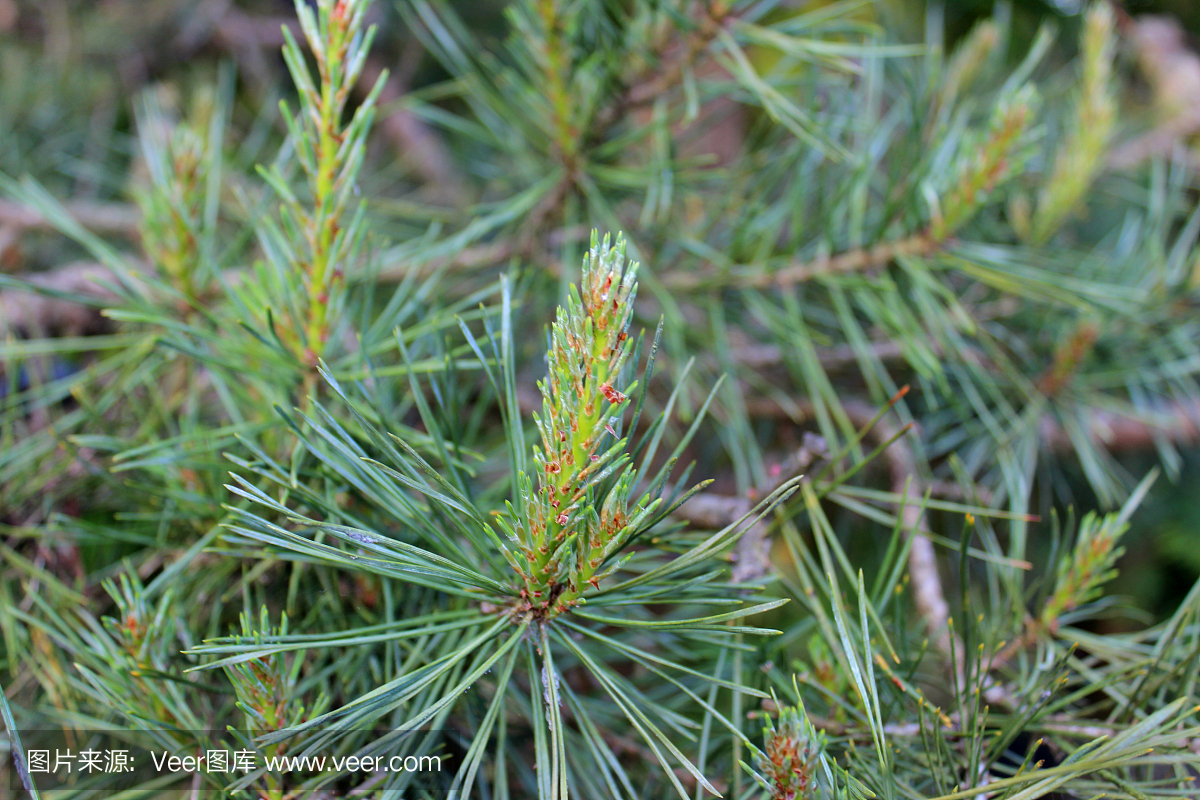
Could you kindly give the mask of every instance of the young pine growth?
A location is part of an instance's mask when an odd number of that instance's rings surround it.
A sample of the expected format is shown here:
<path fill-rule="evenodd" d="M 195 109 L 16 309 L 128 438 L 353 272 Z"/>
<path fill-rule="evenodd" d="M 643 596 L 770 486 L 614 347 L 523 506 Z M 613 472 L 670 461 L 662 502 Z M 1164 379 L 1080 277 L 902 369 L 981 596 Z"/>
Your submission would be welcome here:
<path fill-rule="evenodd" d="M 86 675 L 103 676 L 92 679 L 95 687 L 106 695 L 123 699 L 123 714 L 127 719 L 151 721 L 184 729 L 199 727 L 179 702 L 185 694 L 179 686 L 165 686 L 161 676 L 171 674 L 177 667 L 178 640 L 176 636 L 177 617 L 174 611 L 174 595 L 170 588 L 153 599 L 135 572 L 122 572 L 116 580 L 106 580 L 102 586 L 113 602 L 114 615 L 100 618 L 104 631 L 100 633 L 93 617 L 82 615 L 78 617 L 81 629 L 90 631 L 91 655 L 99 660 L 80 660 L 76 667 Z"/>
<path fill-rule="evenodd" d="M 361 438 L 339 424 L 319 399 L 294 427 L 343 492 L 347 480 L 362 500 L 353 511 L 322 493 L 307 491 L 265 453 L 239 464 L 265 481 L 265 490 L 238 475 L 229 490 L 270 512 L 272 519 L 232 506 L 231 540 L 282 548 L 342 569 L 378 574 L 394 589 L 414 587 L 416 612 L 386 625 L 404 639 L 430 637 L 403 666 L 361 683 L 357 699 L 347 690 L 342 705 L 265 737 L 269 744 L 306 733 L 316 737 L 307 747 L 338 739 L 346 749 L 384 746 L 355 738 L 379 721 L 395 734 L 442 725 L 472 703 L 476 684 L 488 687 L 489 707 L 483 718 L 470 723 L 472 742 L 451 784 L 451 798 L 476 797 L 475 784 L 490 773 L 494 797 L 508 794 L 508 776 L 498 765 L 523 755 L 511 742 L 533 740 L 537 789 L 518 795 L 548 798 L 636 796 L 632 781 L 608 748 L 606 731 L 637 731 L 681 799 L 691 795 L 674 771 L 682 768 L 705 792 L 719 793 L 657 720 L 673 726 L 684 718 L 664 702 L 615 672 L 612 664 L 649 659 L 690 700 L 704 702 L 678 675 L 760 698 L 767 696 L 756 688 L 691 670 L 689 653 L 723 650 L 741 637 L 775 635 L 775 629 L 739 624 L 739 620 L 784 606 L 784 599 L 744 598 L 747 587 L 715 578 L 728 568 L 727 551 L 756 519 L 789 494 L 797 481 L 787 482 L 744 517 L 715 532 L 672 539 L 678 527 L 647 535 L 699 488 L 665 490 L 667 475 L 696 430 L 695 422 L 652 477 L 642 468 L 653 463 L 669 412 L 652 419 L 628 453 L 622 430 L 636 431 L 639 408 L 622 424 L 636 386 L 632 379 L 642 340 L 629 337 L 637 265 L 626 261 L 623 242 L 593 237 L 581 279 L 550 328 L 547 377 L 540 385 L 544 407 L 533 417 L 541 438 L 527 462 L 523 422 L 516 413 L 512 305 L 506 282 L 498 331 L 483 321 L 496 370 L 466 323 L 462 328 L 504 404 L 516 496 L 502 509 L 480 505 L 461 488 L 469 477 L 442 436 L 447 421 L 421 400 L 417 404 L 437 456 L 432 463 L 413 445 L 356 412 Z M 606 719 L 589 713 L 563 672 L 568 668 L 589 673 L 620 715 Z M 272 654 L 243 638 L 207 643 L 190 652 L 223 656 L 199 670 Z M 644 651 L 647 633 L 662 630 L 681 647 L 679 660 Z M 308 635 L 279 635 L 267 643 L 321 649 Z M 350 400 L 341 383 L 325 370 L 331 392 Z M 740 729 L 721 715 L 720 722 L 748 745 Z M 284 503 L 298 500 L 322 518 Z M 652 349 L 643 368 L 649 377 L 655 356 Z M 422 385 L 411 375 L 415 398 Z M 272 495 L 286 486 L 284 501 Z M 521 723 L 510 715 L 523 707 Z"/>
<path fill-rule="evenodd" d="M 952 235 L 974 216 L 995 189 L 1018 172 L 1028 154 L 1029 132 L 1038 104 L 1038 95 L 1032 86 L 1026 85 L 1017 90 L 996 106 L 986 130 L 974 133 L 964 141 L 952 169 L 953 178 L 934 210 L 930 231 L 932 238 L 940 242 Z"/>
<path fill-rule="evenodd" d="M 822 743 L 806 716 L 802 706 L 781 708 L 778 724 L 769 716 L 763 732 L 764 750 L 754 754 L 754 778 L 766 792 L 764 796 L 770 800 L 806 800 L 815 796 L 817 761 L 822 749 Z"/>
<path fill-rule="evenodd" d="M 247 733 L 241 734 L 241 747 L 257 749 L 263 760 L 285 754 L 291 744 L 287 741 L 262 744 L 250 738 L 280 731 L 309 719 L 305 708 L 301 704 L 296 686 L 303 659 L 295 658 L 289 668 L 282 653 L 276 652 L 226 664 L 224 668 L 237 697 L 237 707 L 244 713 Z M 268 611 L 264 605 L 256 628 L 248 612 L 239 616 L 243 635 L 236 640 L 262 648 L 265 639 L 285 638 L 288 633 L 288 619 L 285 611 L 278 629 L 270 625 Z M 254 788 L 262 800 L 282 800 L 287 794 L 283 788 L 290 777 L 275 770 L 266 769 Z"/>
<path fill-rule="evenodd" d="M 225 665 L 225 670 L 235 690 L 238 700 L 237 705 L 246 714 L 250 729 L 257 731 L 275 731 L 296 723 L 305 717 L 303 708 L 294 696 L 299 660 L 294 663 L 291 670 L 286 667 L 282 653 L 272 654 Z M 263 606 L 257 629 L 246 614 L 241 615 L 242 640 L 261 646 L 265 636 L 287 637 L 288 619 L 285 612 L 277 631 L 269 623 L 267 607 Z"/>
<path fill-rule="evenodd" d="M 149 176 L 148 184 L 137 191 L 137 202 L 142 214 L 140 234 L 146 256 L 164 279 L 190 303 L 204 290 L 203 260 L 199 244 L 205 224 L 208 184 L 218 155 L 204 125 L 214 114 L 212 93 L 202 93 L 190 121 L 173 124 L 152 95 L 146 94 L 139 116 L 139 137 L 143 159 Z"/>
<path fill-rule="evenodd" d="M 521 475 L 520 492 L 523 512 L 512 536 L 526 563 L 510 560 L 524 584 L 519 612 L 550 619 L 582 601 L 584 594 L 619 566 L 615 564 L 602 574 L 596 572 L 624 543 L 633 527 L 627 505 L 634 473 L 627 468 L 626 439 L 620 437 L 621 417 L 634 384 L 621 386 L 621 371 L 630 352 L 628 330 L 636 288 L 637 262 L 626 262 L 624 240 L 619 236 L 615 246 L 593 233 L 590 251 L 584 262 L 581 288 L 572 287 L 566 308 L 559 307 L 550 335 L 548 379 L 539 383 L 543 401 L 542 413 L 534 418 L 542 440 L 535 452 L 537 489 L 529 478 Z M 595 499 L 601 482 L 620 470 L 619 478 L 597 509 Z M 632 511 L 637 519 L 658 504 L 641 499 Z"/>
<path fill-rule="evenodd" d="M 318 69 L 315 82 L 301 47 L 286 28 L 283 55 L 299 93 L 300 109 L 294 114 L 285 102 L 280 105 L 295 151 L 295 160 L 305 175 L 309 198 L 305 202 L 291 191 L 281 169 L 259 170 L 280 198 L 280 225 L 264 224 L 263 243 L 274 271 L 262 277 L 276 286 L 262 286 L 268 302 L 277 295 L 286 298 L 285 322 L 279 334 L 301 364 L 312 369 L 323 356 L 344 303 L 346 265 L 357 257 L 366 233 L 362 203 L 351 213 L 352 195 L 357 193 L 357 177 L 363 161 L 367 135 L 374 116 L 374 105 L 387 77 L 383 73 L 366 99 L 357 107 L 348 123 L 342 123 L 351 91 L 360 77 L 376 28 L 362 29 L 369 0 L 318 0 L 315 10 L 301 0 L 295 4 L 302 30 Z"/>
<path fill-rule="evenodd" d="M 1123 548 L 1116 546 L 1119 540 L 1129 527 L 1121 514 L 1097 515 L 1089 512 L 1081 521 L 1074 548 L 1059 564 L 1054 592 L 1043 606 L 1040 622 L 1050 631 L 1057 630 L 1061 616 L 1084 604 L 1094 601 L 1100 596 L 1100 587 L 1116 575 L 1115 564 L 1123 552 Z"/>
<path fill-rule="evenodd" d="M 1113 87 L 1113 66 L 1116 41 L 1114 12 L 1106 2 L 1094 4 L 1086 15 L 1081 44 L 1082 54 L 1082 71 L 1075 111 L 1071 119 L 1066 140 L 1060 145 L 1051 176 L 1041 190 L 1031 234 L 1033 243 L 1043 244 L 1084 201 L 1087 190 L 1103 165 L 1109 142 L 1115 127 L 1117 110 Z"/>

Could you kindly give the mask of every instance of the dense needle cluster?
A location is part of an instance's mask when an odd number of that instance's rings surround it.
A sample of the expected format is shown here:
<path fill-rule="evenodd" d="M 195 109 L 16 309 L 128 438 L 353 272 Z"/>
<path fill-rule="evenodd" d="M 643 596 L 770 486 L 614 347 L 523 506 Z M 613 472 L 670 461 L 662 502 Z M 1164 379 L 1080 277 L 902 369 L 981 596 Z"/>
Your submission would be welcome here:
<path fill-rule="evenodd" d="M 813 736 L 810 726 L 806 725 L 803 710 L 786 707 L 781 710 L 778 725 L 769 717 L 764 732 L 764 752 L 756 753 L 754 759 L 756 778 L 771 800 L 803 800 L 813 795 L 816 761 L 821 749 L 820 744 Z"/>
<path fill-rule="evenodd" d="M 975 141 L 966 143 L 954 167 L 955 178 L 948 187 L 933 215 L 930 233 L 935 241 L 942 241 L 952 235 L 978 211 L 998 186 L 1013 176 L 1027 157 L 1031 126 L 1039 102 L 1036 90 L 1031 86 L 1025 86 L 1002 99 L 994 109 L 987 130 L 976 135 Z"/>
<path fill-rule="evenodd" d="M 601 242 L 595 232 L 583 266 L 581 288 L 572 287 L 566 308 L 560 307 L 550 333 L 548 378 L 539 384 L 544 410 L 534 418 L 541 437 L 541 447 L 535 447 L 536 479 L 521 475 L 521 506 L 514 528 L 509 531 L 526 563 L 510 555 L 510 562 L 523 581 L 518 612 L 550 619 L 581 601 L 582 595 L 618 566 L 598 572 L 655 504 L 640 502 L 632 512 L 626 507 L 633 480 L 620 431 L 622 411 L 626 408 L 633 385 L 622 386 L 621 372 L 630 351 L 628 330 L 636 288 L 637 262 L 626 262 L 624 241 L 620 236 L 613 247 L 607 234 Z M 603 482 L 619 472 L 615 484 L 600 497 Z"/>
<path fill-rule="evenodd" d="M 211 146 L 197 124 L 180 124 L 167 130 L 166 115 L 153 100 L 147 99 L 141 112 L 140 127 L 144 158 L 150 180 L 148 185 L 137 192 L 138 204 L 142 214 L 141 241 L 148 259 L 190 303 L 202 287 L 197 285 L 197 275 L 203 267 L 197 241 L 204 223 L 206 188 L 213 162 Z M 202 107 L 196 117 L 203 117 L 208 109 Z"/>
<path fill-rule="evenodd" d="M 1041 621 L 1050 630 L 1058 629 L 1060 616 L 1098 598 L 1101 586 L 1116 575 L 1115 563 L 1125 550 L 1116 544 L 1128 528 L 1127 522 L 1119 514 L 1099 515 L 1088 513 L 1081 522 L 1073 551 L 1059 563 L 1054 591 L 1042 608 Z"/>

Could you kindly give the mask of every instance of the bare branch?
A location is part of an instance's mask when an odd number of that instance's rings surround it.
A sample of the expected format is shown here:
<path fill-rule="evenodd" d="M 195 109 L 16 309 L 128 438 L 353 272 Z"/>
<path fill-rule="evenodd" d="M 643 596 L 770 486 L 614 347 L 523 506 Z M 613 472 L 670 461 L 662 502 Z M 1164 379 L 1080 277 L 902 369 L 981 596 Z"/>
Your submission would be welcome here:
<path fill-rule="evenodd" d="M 141 218 L 139 210 L 133 204 L 84 201 L 69 201 L 63 204 L 68 213 L 85 228 L 102 233 L 112 233 L 134 238 L 138 237 Z M 15 201 L 0 199 L 0 222 L 20 229 L 51 230 L 54 226 L 38 211 Z"/>
<path fill-rule="evenodd" d="M 663 276 L 663 283 L 670 288 L 685 289 L 731 285 L 747 287 L 765 288 L 803 283 L 819 277 L 858 272 L 868 272 L 881 268 L 897 258 L 914 255 L 928 255 L 940 245 L 930 234 L 923 232 L 900 240 L 879 243 L 869 248 L 852 250 L 832 256 L 821 257 L 810 261 L 798 262 L 773 272 L 747 266 L 740 266 L 721 272 L 674 272 Z"/>
<path fill-rule="evenodd" d="M 0 330 L 20 331 L 28 335 L 43 331 L 71 333 L 75 335 L 104 329 L 105 324 L 98 308 L 66 299 L 41 296 L 34 291 L 10 290 L 0 291 Z M 352 281 L 372 280 L 382 283 L 395 283 L 403 280 L 416 270 L 420 276 L 430 275 L 439 270 L 472 272 L 501 263 L 522 254 L 516 242 L 506 239 L 496 243 L 465 248 L 453 256 L 415 264 L 404 263 L 387 265 L 378 272 L 349 272 L 347 278 Z M 106 267 L 96 262 L 78 262 L 45 272 L 17 277 L 37 287 L 43 287 L 57 293 L 84 295 L 102 300 L 116 300 L 114 296 L 102 288 L 103 282 L 113 282 L 116 276 Z M 563 243 L 585 240 L 591 231 L 585 226 L 577 226 L 553 233 L 546 241 L 549 248 L 561 247 Z M 224 280 L 229 285 L 238 285 L 246 271 L 242 267 L 224 271 Z M 132 265 L 140 269 L 149 269 L 148 265 L 135 260 Z"/>
<path fill-rule="evenodd" d="M 916 458 L 901 429 L 897 428 L 886 416 L 876 422 L 870 433 L 871 438 L 880 442 L 893 441 L 881 454 L 888 466 L 893 492 L 903 497 L 903 506 L 900 513 L 900 524 L 911 540 L 909 555 L 909 570 L 918 611 L 941 653 L 950 653 L 953 645 L 949 627 L 949 607 L 943 591 L 933 543 L 918 533 L 926 528 L 922 508 L 925 492 L 925 483 L 918 473 Z M 863 403 L 851 400 L 841 405 L 852 423 L 860 428 L 868 424 L 876 415 L 876 409 Z"/>
<path fill-rule="evenodd" d="M 1092 441 L 1114 451 L 1126 451 L 1153 448 L 1161 439 L 1180 444 L 1189 444 L 1200 441 L 1200 400 L 1190 399 L 1167 403 L 1140 413 L 1135 411 L 1125 414 L 1099 409 L 1089 410 L 1085 430 Z M 1074 451 L 1074 444 L 1062 425 L 1053 417 L 1048 415 L 1042 418 L 1039 428 L 1042 441 L 1051 449 L 1058 452 Z"/>
<path fill-rule="evenodd" d="M 31 291 L 7 290 L 0 293 L 0 334 L 14 332 L 29 336 L 40 336 L 50 332 L 71 336 L 99 332 L 105 328 L 106 320 L 101 316 L 99 307 L 41 294 Z M 103 281 L 112 279 L 112 273 L 102 264 L 91 262 L 70 263 L 53 271 L 25 278 L 30 284 L 57 293 L 84 295 L 104 299 L 116 299 L 101 286 Z"/>

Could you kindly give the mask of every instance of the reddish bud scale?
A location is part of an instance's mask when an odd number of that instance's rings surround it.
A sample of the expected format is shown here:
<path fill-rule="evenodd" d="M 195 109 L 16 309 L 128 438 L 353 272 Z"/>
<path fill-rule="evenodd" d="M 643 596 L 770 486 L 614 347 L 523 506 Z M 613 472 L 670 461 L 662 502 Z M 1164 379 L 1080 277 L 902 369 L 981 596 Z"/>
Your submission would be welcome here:
<path fill-rule="evenodd" d="M 606 400 L 615 405 L 622 403 L 626 400 L 626 395 L 615 389 L 609 383 L 605 383 L 601 385 L 600 389 Z"/>

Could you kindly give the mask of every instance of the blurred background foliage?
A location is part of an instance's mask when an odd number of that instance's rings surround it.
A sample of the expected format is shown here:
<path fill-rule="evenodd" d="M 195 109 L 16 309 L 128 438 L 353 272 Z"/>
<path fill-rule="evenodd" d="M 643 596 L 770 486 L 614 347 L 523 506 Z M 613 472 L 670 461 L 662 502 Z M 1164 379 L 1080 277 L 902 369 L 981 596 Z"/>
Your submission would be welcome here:
<path fill-rule="evenodd" d="M 0 0 L 0 173 L 32 176 L 57 197 L 71 200 L 106 235 L 130 241 L 136 238 L 136 216 L 130 203 L 146 172 L 136 142 L 133 98 L 149 87 L 171 118 L 186 114 L 215 84 L 221 62 L 236 64 L 237 76 L 226 167 L 231 177 L 252 176 L 254 164 L 269 162 L 285 134 L 274 106 L 291 92 L 279 53 L 279 25 L 292 23 L 292 6 L 287 0 L 204 0 L 200 2 L 165 0 Z M 455 217 L 454 202 L 462 199 L 462 176 L 450 176 L 439 148 L 421 149 L 427 138 L 443 135 L 397 114 L 373 138 L 362 189 L 371 202 L 372 221 L 381 235 L 403 242 Z M 1166 613 L 1199 571 L 1190 537 L 1194 529 L 1190 487 L 1200 486 L 1196 450 L 1187 450 L 1172 481 L 1158 484 L 1134 522 L 1121 584 L 1139 607 L 1155 614 Z M 942 26 L 949 51 L 979 22 L 999 11 L 1012 25 L 1004 57 L 1015 66 L 1047 20 L 1058 29 L 1049 69 L 1060 68 L 1075 56 L 1082 4 L 1076 0 L 1018 0 L 998 5 L 990 0 L 957 0 L 945 3 L 889 0 L 858 12 L 861 19 L 881 21 L 901 39 L 918 40 L 933 26 Z M 389 67 L 393 84 L 418 94 L 425 87 L 440 87 L 451 75 L 419 42 L 409 20 L 388 4 L 376 3 L 371 19 L 383 23 L 373 53 L 372 68 Z M 87 257 L 70 239 L 37 225 L 0 227 L 0 268 L 11 274 L 43 272 Z M 1139 66 L 1139 56 L 1128 38 L 1121 51 L 1123 104 L 1151 113 L 1157 102 L 1170 102 L 1170 79 Z M 1179 22 L 1190 45 L 1200 36 L 1200 10 L 1187 0 L 1129 0 L 1121 8 L 1126 29 L 1135 16 L 1166 14 Z M 479 41 L 499 47 L 510 30 L 500 1 L 451 3 Z M 1085 508 L 1098 504 L 1085 476 L 1066 463 L 1063 487 Z M 1134 476 L 1154 462 L 1134 452 L 1117 452 L 1117 460 Z M 1116 222 L 1095 212 L 1080 224 L 1102 230 Z M 461 110 L 461 101 L 441 91 L 436 103 L 451 111 Z M 754 56 L 760 69 L 779 56 L 762 47 Z M 68 360 L 54 368 L 63 372 L 77 367 Z M 807 11 L 827 3 L 813 2 L 801 6 Z M 451 146 L 468 146 L 450 137 Z"/>
<path fill-rule="evenodd" d="M 725 499 L 756 498 L 792 470 L 848 443 L 902 385 L 915 388 L 898 406 L 901 422 L 919 422 L 909 460 L 865 466 L 863 484 L 904 492 L 903 478 L 917 475 L 940 500 L 1004 508 L 1019 519 L 1005 531 L 1006 554 L 1049 564 L 1061 543 L 1043 535 L 1054 517 L 1119 507 L 1144 474 L 1163 466 L 1161 478 L 1133 517 L 1114 588 L 1129 602 L 1087 623 L 1089 629 L 1116 632 L 1166 618 L 1200 576 L 1195 299 L 1200 11 L 1184 0 L 1115 5 L 1114 106 L 1108 102 L 1108 74 L 1087 85 L 1083 2 L 742 3 L 757 25 L 722 61 L 694 57 L 722 35 L 688 19 L 690 38 L 658 42 L 640 3 L 604 2 L 589 5 L 579 29 L 549 30 L 504 2 L 375 2 L 369 17 L 380 29 L 351 107 L 357 107 L 385 68 L 389 72 L 353 196 L 364 200 L 371 231 L 348 291 L 363 347 L 393 379 L 416 362 L 446 410 L 461 410 L 451 431 L 463 462 L 477 462 L 490 503 L 507 489 L 493 408 L 475 379 L 453 380 L 478 366 L 456 335 L 458 313 L 478 330 L 499 275 L 522 266 L 517 360 L 529 393 L 541 371 L 539 332 L 563 297 L 592 226 L 629 232 L 632 253 L 645 263 L 638 324 L 668 320 L 652 413 L 662 413 L 672 386 L 683 385 L 669 428 L 680 439 L 722 373 L 730 376 L 687 454 Z M 219 270 L 277 256 L 261 219 L 300 180 L 278 101 L 298 106 L 281 52 L 281 26 L 296 27 L 291 2 L 230 0 L 0 0 L 0 175 L 30 177 L 0 201 L 0 274 L 51 281 L 35 302 L 6 282 L 0 520 L 12 573 L 39 582 L 43 568 L 59 580 L 56 601 L 101 603 L 97 584 L 134 558 L 150 587 L 107 587 L 123 617 L 137 621 L 154 615 L 136 599 L 168 586 L 167 548 L 206 568 L 195 586 L 216 608 L 178 628 L 224 636 L 244 603 L 244 630 L 255 615 L 251 596 L 295 613 L 297 585 L 322 587 L 292 630 L 375 623 L 407 611 L 379 577 L 305 566 L 281 573 L 263 549 L 245 539 L 224 546 L 244 560 L 195 554 L 212 545 L 225 501 L 223 453 L 261 445 L 256 469 L 281 481 L 316 451 L 292 450 L 272 471 L 261 466 L 288 449 L 274 406 L 304 405 L 314 375 L 279 355 L 303 347 L 239 332 L 233 318 L 265 325 L 253 283 L 229 291 L 240 317 L 208 318 L 202 309 L 206 285 L 154 284 L 156 307 L 135 284 L 88 289 L 99 253 L 149 259 L 165 272 L 190 231 L 203 228 L 208 281 L 219 283 Z M 139 628 L 99 628 L 62 645 L 109 663 L 137 657 L 168 671 L 179 649 L 196 643 L 175 631 L 148 645 L 135 637 Z M 401 380 L 378 380 L 370 419 L 398 419 L 421 448 L 440 443 Z M 191 395 L 187 360 L 164 351 L 215 358 L 220 341 L 256 367 L 212 371 L 223 416 Z M 841 512 L 829 523 L 857 564 L 871 571 L 893 564 L 875 529 Z M 366 655 L 313 658 L 311 673 L 336 669 L 355 678 L 346 693 L 369 691 L 395 665 Z M 47 675 L 69 668 L 37 628 L 26 643 L 4 624 L 9 667 L 25 652 Z M 522 48 L 540 37 L 563 37 L 570 63 L 539 62 Z M 194 193 L 172 206 L 162 169 L 186 164 Z M 793 581 L 799 532 L 778 537 L 771 555 Z M 31 614 L 17 581 L 7 584 L 3 624 Z M 328 356 L 336 374 L 367 378 L 350 345 Z M 804 46 L 782 45 L 764 31 L 798 17 Z M 1089 162 L 1074 163 L 1062 153 L 1087 152 L 1089 130 L 1114 130 Z M 81 679 L 64 679 L 64 706 L 100 691 Z M 931 528 L 953 537 L 958 517 L 931 509 Z M 146 678 L 131 673 L 104 691 L 137 693 Z M 603 59 L 630 43 L 654 42 L 624 62 Z M 1032 511 L 1047 525 L 1025 539 L 1020 516 Z M 354 498 L 321 497 L 323 503 L 357 512 Z M 151 222 L 188 217 L 182 233 Z M 280 166 L 267 188 L 256 165 Z M 876 428 L 871 447 L 899 434 Z"/>

